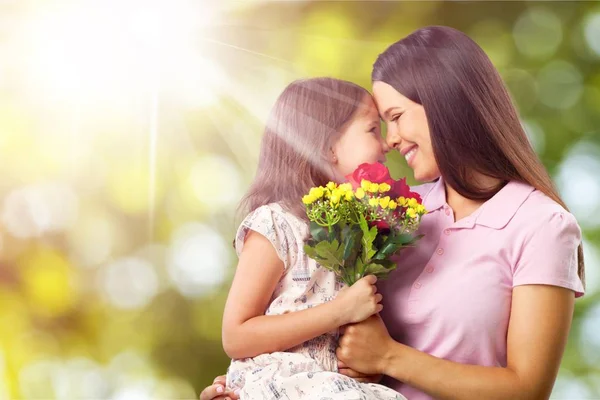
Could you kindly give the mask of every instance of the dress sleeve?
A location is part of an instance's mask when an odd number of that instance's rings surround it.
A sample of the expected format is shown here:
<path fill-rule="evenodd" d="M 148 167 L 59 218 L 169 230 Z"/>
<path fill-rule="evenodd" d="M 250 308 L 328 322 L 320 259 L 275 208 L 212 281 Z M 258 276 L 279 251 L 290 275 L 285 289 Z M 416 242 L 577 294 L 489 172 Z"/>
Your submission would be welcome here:
<path fill-rule="evenodd" d="M 573 290 L 578 298 L 584 294 L 583 285 L 577 273 L 578 267 L 577 249 L 581 241 L 581 231 L 573 215 L 564 210 L 554 211 L 544 214 L 540 223 L 528 236 L 513 271 L 513 287 L 531 284 L 539 284 L 557 286 Z"/>
<path fill-rule="evenodd" d="M 238 229 L 235 240 L 235 248 L 238 258 L 242 251 L 248 231 L 251 230 L 263 235 L 273 246 L 280 259 L 283 261 L 285 270 L 289 268 L 293 261 L 294 247 L 296 243 L 292 228 L 289 222 L 283 213 L 277 211 L 268 205 L 265 205 L 258 208 L 246 217 Z"/>

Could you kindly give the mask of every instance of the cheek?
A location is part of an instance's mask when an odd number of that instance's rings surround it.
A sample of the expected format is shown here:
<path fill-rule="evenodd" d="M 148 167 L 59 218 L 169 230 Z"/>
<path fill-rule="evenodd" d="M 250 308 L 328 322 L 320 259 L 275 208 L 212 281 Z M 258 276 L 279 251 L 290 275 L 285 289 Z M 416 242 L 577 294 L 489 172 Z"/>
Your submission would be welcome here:
<path fill-rule="evenodd" d="M 344 176 L 352 172 L 355 168 L 357 164 L 357 159 L 360 158 L 360 154 L 356 150 L 356 146 L 346 146 L 343 150 L 338 157 L 337 169 L 340 174 Z"/>

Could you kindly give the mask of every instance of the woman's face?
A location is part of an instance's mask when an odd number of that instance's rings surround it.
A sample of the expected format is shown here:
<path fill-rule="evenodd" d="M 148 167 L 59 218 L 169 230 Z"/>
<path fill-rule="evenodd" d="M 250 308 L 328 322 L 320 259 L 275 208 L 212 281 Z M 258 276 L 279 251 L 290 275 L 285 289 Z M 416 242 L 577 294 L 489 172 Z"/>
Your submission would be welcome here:
<path fill-rule="evenodd" d="M 391 85 L 376 80 L 373 85 L 373 91 L 376 104 L 381 117 L 387 125 L 387 135 L 386 140 L 389 147 L 398 151 L 405 157 L 409 167 L 413 170 L 415 179 L 422 182 L 428 182 L 436 179 L 441 175 L 433 153 L 427 119 L 423 106 L 412 101 L 397 91 Z"/>

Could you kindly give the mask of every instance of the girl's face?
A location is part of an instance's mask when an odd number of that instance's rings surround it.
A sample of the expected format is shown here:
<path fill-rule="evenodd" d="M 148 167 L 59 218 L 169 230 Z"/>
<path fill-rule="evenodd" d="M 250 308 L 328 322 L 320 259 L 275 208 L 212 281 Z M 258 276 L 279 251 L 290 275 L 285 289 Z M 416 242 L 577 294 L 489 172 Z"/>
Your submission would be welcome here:
<path fill-rule="evenodd" d="M 363 106 L 359 108 L 356 114 L 348 124 L 341 136 L 332 147 L 332 152 L 331 159 L 336 180 L 339 182 L 345 181 L 344 177 L 352 173 L 360 164 L 365 163 L 385 162 L 385 154 L 389 149 L 381 135 L 379 114 L 371 96 L 365 96 L 363 102 Z"/>
<path fill-rule="evenodd" d="M 415 179 L 422 182 L 427 182 L 435 180 L 441 175 L 432 149 L 431 138 L 426 115 L 423 106 L 411 100 L 404 96 L 387 83 L 376 81 L 373 85 L 373 92 L 380 115 L 387 125 L 387 134 L 386 141 L 388 146 L 400 152 L 405 158 L 409 167 L 413 170 Z"/>

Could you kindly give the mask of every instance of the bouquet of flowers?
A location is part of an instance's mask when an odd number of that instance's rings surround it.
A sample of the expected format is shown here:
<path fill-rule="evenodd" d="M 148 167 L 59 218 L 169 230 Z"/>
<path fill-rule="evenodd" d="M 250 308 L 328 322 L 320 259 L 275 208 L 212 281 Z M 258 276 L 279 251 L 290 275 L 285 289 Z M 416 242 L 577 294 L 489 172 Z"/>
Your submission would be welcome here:
<path fill-rule="evenodd" d="M 364 276 L 372 274 L 384 279 L 397 265 L 389 258 L 405 247 L 413 245 L 421 237 L 414 234 L 419 226 L 421 217 L 427 212 L 418 194 L 410 191 L 405 179 L 394 180 L 390 177 L 389 170 L 382 163 L 366 164 L 360 165 L 352 174 L 347 176 L 348 182 L 339 185 L 331 181 L 324 187 L 314 187 L 302 198 L 310 224 L 310 237 L 304 247 L 305 253 L 325 268 L 332 270 L 346 285 L 351 285 Z"/>

